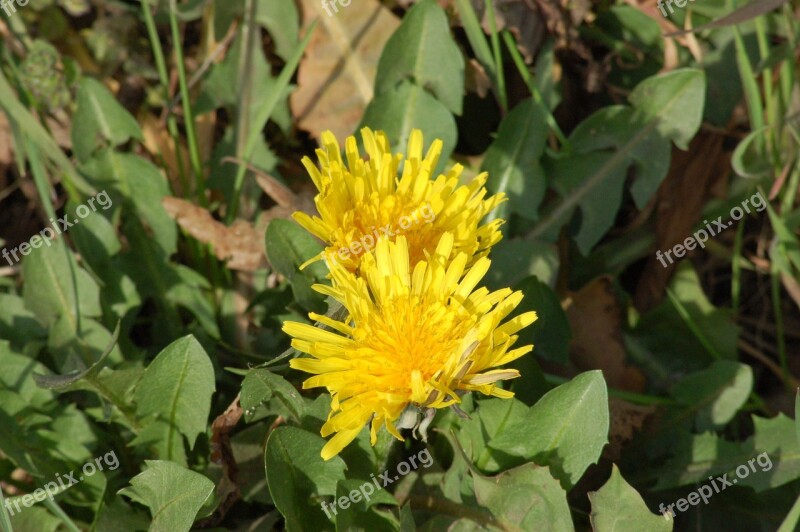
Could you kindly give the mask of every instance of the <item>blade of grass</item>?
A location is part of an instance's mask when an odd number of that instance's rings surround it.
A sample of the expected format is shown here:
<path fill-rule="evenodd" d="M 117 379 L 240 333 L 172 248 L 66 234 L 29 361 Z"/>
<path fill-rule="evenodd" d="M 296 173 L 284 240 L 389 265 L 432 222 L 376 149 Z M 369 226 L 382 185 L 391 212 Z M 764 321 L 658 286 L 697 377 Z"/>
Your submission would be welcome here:
<path fill-rule="evenodd" d="M 182 41 L 177 21 L 176 13 L 177 9 L 176 0 L 170 0 L 169 19 L 175 54 L 176 64 L 178 71 L 181 99 L 184 115 L 184 125 L 186 130 L 188 147 L 190 154 L 190 161 L 196 182 L 197 194 L 200 205 L 208 208 L 208 201 L 206 197 L 206 189 L 200 157 L 196 131 L 196 126 L 190 99 L 183 54 Z"/>
<path fill-rule="evenodd" d="M 147 1 L 142 1 L 140 4 L 156 66 L 163 92 L 162 96 L 165 102 L 170 102 L 169 85 L 169 79 L 164 54 L 154 20 Z M 180 155 L 180 145 L 177 124 L 174 114 L 170 112 L 167 117 L 167 127 L 174 146 L 181 185 L 184 195 L 188 193 L 189 189 L 186 173 L 183 163 L 183 159 Z"/>
<path fill-rule="evenodd" d="M 796 196 L 798 192 L 798 186 L 800 186 L 800 165 L 796 161 L 790 178 L 788 184 L 784 189 L 783 195 L 781 199 L 781 218 L 786 224 L 786 220 L 783 213 L 790 213 L 795 202 Z"/>
<path fill-rule="evenodd" d="M 247 169 L 245 162 L 249 161 L 254 151 L 258 138 L 286 89 L 310 41 L 318 22 L 318 18 L 311 23 L 306 34 L 295 52 L 283 68 L 271 92 L 265 96 L 248 133 L 242 160 L 235 177 L 234 188 L 231 204 L 226 216 L 226 220 L 230 224 L 236 217 L 239 199 Z"/>
<path fill-rule="evenodd" d="M 13 529 L 5 502 L 6 502 L 1 487 L 0 490 L 0 524 L 2 527 L 3 532 L 13 532 Z"/>
<path fill-rule="evenodd" d="M 5 18 L 9 28 L 16 38 L 21 41 L 26 49 L 31 48 L 32 40 L 28 33 L 24 23 L 21 17 L 10 16 Z"/>
<path fill-rule="evenodd" d="M 491 33 L 490 38 L 491 38 L 492 48 L 496 70 L 496 77 L 498 97 L 501 108 L 504 113 L 508 111 L 508 103 L 504 73 L 502 58 L 502 51 L 499 40 L 499 35 L 496 24 L 494 7 L 492 0 L 485 0 L 486 9 Z"/>
<path fill-rule="evenodd" d="M 502 32 L 503 38 L 507 48 L 520 74 L 530 91 L 535 101 L 545 110 L 548 125 L 566 152 L 570 151 L 571 147 L 569 142 L 558 125 L 551 111 L 544 101 L 539 90 L 522 57 L 510 32 L 506 30 Z"/>
<path fill-rule="evenodd" d="M 206 191 L 205 178 L 200 157 L 194 114 L 190 98 L 185 66 L 182 41 L 177 21 L 176 13 L 177 9 L 176 0 L 171 0 L 169 13 L 170 25 L 179 80 L 179 86 L 184 117 L 184 125 L 186 132 L 191 165 L 196 184 L 196 193 L 199 205 L 205 208 L 209 206 Z M 207 244 L 201 253 L 206 262 L 207 268 L 214 286 L 222 286 L 222 281 L 218 264 Z M 209 294 L 213 304 L 217 307 L 216 290 Z M 176 156 L 180 157 L 180 153 L 176 152 Z"/>
<path fill-rule="evenodd" d="M 787 59 L 783 61 L 780 73 L 780 81 L 782 108 L 782 114 L 788 113 L 792 102 L 792 92 L 796 82 L 796 73 L 794 68 L 793 53 L 789 52 Z M 783 7 L 783 17 L 780 18 L 785 26 L 785 33 L 787 37 L 788 50 L 797 50 L 797 22 L 795 19 L 791 5 L 787 3 Z"/>
<path fill-rule="evenodd" d="M 28 138 L 25 138 L 25 152 L 31 168 L 31 172 L 40 200 L 47 215 L 51 219 L 56 219 L 57 215 L 52 201 L 50 184 L 45 170 L 39 150 Z"/>
<path fill-rule="evenodd" d="M 259 34 L 256 22 L 256 3 L 252 0 L 246 0 L 244 9 L 245 17 L 241 32 L 242 46 L 243 53 L 240 54 L 237 76 L 237 82 L 239 86 L 239 91 L 236 130 L 236 155 L 241 159 L 247 138 L 247 134 L 250 130 L 250 113 L 252 93 L 253 49 L 256 45 L 255 36 Z"/>
<path fill-rule="evenodd" d="M 721 360 L 723 358 L 720 354 L 714 347 L 700 329 L 694 322 L 690 314 L 674 294 L 671 289 L 666 288 L 666 292 L 671 302 L 681 318 L 696 338 L 697 338 L 707 351 L 710 354 L 717 360 Z"/>
<path fill-rule="evenodd" d="M 58 504 L 49 498 L 46 498 L 43 503 L 55 516 L 59 517 L 64 525 L 69 531 L 74 532 L 82 532 L 80 528 L 72 520 L 60 507 Z"/>
<path fill-rule="evenodd" d="M 792 532 L 797 530 L 797 526 L 800 521 L 800 495 L 797 499 L 777 531 L 778 532 Z"/>
<path fill-rule="evenodd" d="M 745 224 L 745 220 L 742 220 L 737 227 L 734 244 L 732 264 L 732 278 L 731 282 L 732 300 L 732 311 L 734 316 L 738 315 L 741 291 L 741 275 L 742 265 L 739 257 L 741 256 L 743 244 L 743 236 Z"/>
<path fill-rule="evenodd" d="M 153 17 L 147 2 L 142 0 L 141 7 L 161 85 L 165 104 L 169 106 L 170 99 L 169 80 L 165 57 Z M 181 187 L 182 197 L 188 197 L 191 191 L 181 151 L 180 137 L 176 118 L 171 108 L 168 108 L 167 121 L 167 129 L 173 143 L 180 183 Z M 210 261 L 210 253 L 203 251 L 199 242 L 193 239 L 188 239 L 188 252 L 194 264 L 200 264 L 203 257 Z M 219 286 L 216 264 L 212 263 L 210 267 L 215 286 Z"/>
<path fill-rule="evenodd" d="M 790 210 L 782 208 L 779 214 L 766 202 L 767 211 L 777 241 L 770 253 L 772 257 L 770 276 L 771 276 L 771 295 L 773 307 L 778 353 L 785 386 L 788 390 L 792 388 L 787 362 L 783 310 L 781 304 L 781 274 L 793 275 L 793 269 L 800 268 L 800 252 L 797 247 L 797 242 L 793 232 L 789 230 L 785 222 L 785 218 Z M 784 197 L 784 202 L 791 207 L 797 189 L 786 192 L 789 200 Z M 797 177 L 798 169 L 796 169 L 790 180 L 793 186 L 797 187 Z M 759 191 L 763 197 L 768 197 L 760 187 Z"/>
<path fill-rule="evenodd" d="M 497 86 L 497 71 L 492 52 L 490 48 L 473 6 L 470 0 L 456 0 L 457 9 L 468 40 L 475 54 L 477 59 L 481 64 L 495 87 Z"/>
<path fill-rule="evenodd" d="M 783 312 L 781 304 L 781 282 L 780 278 L 781 274 L 777 269 L 773 268 L 771 275 L 771 295 L 775 320 L 776 336 L 779 359 L 784 381 L 788 391 L 792 389 L 789 383 L 789 373 L 787 361 Z"/>
<path fill-rule="evenodd" d="M 98 191 L 84 179 L 76 170 L 72 163 L 47 131 L 21 103 L 2 71 L 0 69 L 0 106 L 11 120 L 15 121 L 23 132 L 42 153 L 48 156 L 64 175 L 63 183 L 70 197 L 77 200 L 82 194 L 92 196 Z"/>
<path fill-rule="evenodd" d="M 768 146 L 772 156 L 773 165 L 780 168 L 780 160 L 779 133 L 777 128 L 780 128 L 780 118 L 778 114 L 779 107 L 779 103 L 773 90 L 772 79 L 772 69 L 766 68 L 761 72 L 763 89 L 764 101 L 766 108 L 766 121 L 770 124 L 774 126 L 767 136 Z M 769 55 L 768 35 L 764 16 L 759 16 L 755 20 L 756 33 L 760 57 L 760 61 L 765 61 Z"/>
<path fill-rule="evenodd" d="M 750 121 L 751 130 L 757 130 L 765 127 L 764 117 L 760 94 L 751 63 L 746 51 L 741 33 L 738 27 L 734 26 L 733 29 L 735 38 L 736 58 L 740 76 L 745 95 Z M 759 152 L 764 153 L 765 147 L 764 138 L 760 136 L 753 142 L 755 142 Z"/>

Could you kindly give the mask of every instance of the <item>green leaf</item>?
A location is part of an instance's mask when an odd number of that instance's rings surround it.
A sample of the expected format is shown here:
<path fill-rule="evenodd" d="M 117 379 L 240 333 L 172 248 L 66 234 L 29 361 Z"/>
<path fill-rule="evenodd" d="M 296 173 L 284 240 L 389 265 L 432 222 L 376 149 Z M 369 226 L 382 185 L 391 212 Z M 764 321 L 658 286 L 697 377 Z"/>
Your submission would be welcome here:
<path fill-rule="evenodd" d="M 493 516 L 499 521 L 503 529 L 570 531 L 574 529 L 565 492 L 547 468 L 528 463 L 493 477 L 484 477 L 473 472 L 475 496 L 480 505 L 490 510 Z"/>
<path fill-rule="evenodd" d="M 198 99 L 196 110 L 198 114 L 209 112 L 219 107 L 227 106 L 232 116 L 242 111 L 249 117 L 256 116 L 263 101 L 263 96 L 277 89 L 277 78 L 272 76 L 271 67 L 266 58 L 262 47 L 256 46 L 249 50 L 244 47 L 243 29 L 240 29 L 236 39 L 223 60 L 211 67 L 211 73 L 204 82 L 201 95 Z M 269 118 L 286 131 L 291 127 L 291 116 L 288 104 L 289 91 L 285 91 Z M 238 82 L 242 63 L 246 58 L 250 61 L 247 80 L 250 86 L 250 94 L 260 94 L 262 98 L 252 98 L 248 105 L 241 101 L 242 89 Z M 285 3 L 277 2 L 268 4 L 280 9 L 286 9 L 278 6 Z M 259 2 L 256 9 L 261 11 L 267 3 Z M 265 150 L 274 158 L 267 148 L 257 145 L 259 151 Z M 288 53 L 294 53 L 297 45 L 296 41 Z M 236 165 L 227 165 L 229 169 L 235 173 Z M 235 148 L 229 155 L 236 157 L 237 153 Z M 258 28 L 254 26 L 253 31 L 259 32 Z M 296 9 L 290 2 L 291 9 Z M 297 36 L 296 28 L 293 35 Z M 259 164 L 253 159 L 253 164 Z M 232 187 L 232 182 L 226 184 Z M 232 134 L 234 130 L 228 130 Z"/>
<path fill-rule="evenodd" d="M 163 295 L 169 301 L 176 305 L 183 307 L 193 314 L 206 333 L 213 339 L 220 339 L 220 333 L 214 306 L 208 294 L 211 290 L 210 284 L 207 279 L 194 270 L 181 264 L 170 264 L 168 266 L 177 276 L 176 280 Z"/>
<path fill-rule="evenodd" d="M 688 435 L 683 439 L 679 439 L 673 443 L 673 456 L 660 470 L 652 471 L 653 477 L 657 479 L 656 490 L 671 488 L 697 482 L 701 483 L 706 481 L 710 475 L 720 475 L 729 472 L 742 462 L 752 457 L 751 451 L 747 449 L 742 449 L 741 445 L 718 437 L 713 432 L 696 435 Z"/>
<path fill-rule="evenodd" d="M 575 241 L 582 254 L 587 255 L 611 227 L 622 204 L 623 188 L 627 173 L 627 166 L 620 164 L 608 165 L 609 157 L 606 152 L 592 152 L 583 154 L 575 154 L 558 162 L 549 173 L 555 188 L 565 199 L 565 204 L 580 195 L 579 206 L 581 215 L 579 229 L 573 233 Z M 573 213 L 571 210 L 563 212 L 564 218 L 551 227 L 556 230 L 568 222 Z M 584 195 L 580 191 L 593 177 L 597 180 L 591 183 L 592 193 Z M 653 157 L 653 166 L 665 167 L 663 158 Z M 610 117 L 597 114 L 597 121 L 611 122 Z M 662 155 L 670 153 L 662 149 L 655 153 Z M 602 177 L 597 178 L 599 168 L 604 170 Z M 554 240 L 555 232 L 546 236 Z"/>
<path fill-rule="evenodd" d="M 610 479 L 597 491 L 588 493 L 592 508 L 590 517 L 593 530 L 597 532 L 641 532 L 645 531 L 660 532 L 671 532 L 673 528 L 673 521 L 651 513 L 639 493 L 625 481 L 614 463 Z"/>
<path fill-rule="evenodd" d="M 275 44 L 276 54 L 286 62 L 299 44 L 299 16 L 294 2 L 256 2 L 256 21 L 267 29 Z"/>
<path fill-rule="evenodd" d="M 60 316 L 66 316 L 69 320 L 73 330 L 78 331 L 78 321 L 80 317 L 97 317 L 101 315 L 99 300 L 99 289 L 96 283 L 83 269 L 78 266 L 71 252 L 65 247 L 63 239 L 46 241 L 48 245 L 33 250 L 23 262 L 22 271 L 25 281 L 23 292 L 26 307 L 32 311 L 43 324 L 51 327 Z"/>
<path fill-rule="evenodd" d="M 121 530 L 144 530 L 148 529 L 150 523 L 150 519 L 142 509 L 135 505 L 129 505 L 125 500 L 120 497 L 115 497 L 111 502 L 102 506 L 98 511 L 95 527 L 95 532 L 115 532 Z"/>
<path fill-rule="evenodd" d="M 35 506 L 28 508 L 20 504 L 21 511 L 17 513 L 15 510 L 11 516 L 11 524 L 14 531 L 21 532 L 29 531 L 44 532 L 56 532 L 59 528 L 61 524 L 61 520 L 53 516 L 44 508 Z"/>
<path fill-rule="evenodd" d="M 323 500 L 320 496 L 335 496 L 337 482 L 344 479 L 345 463 L 338 455 L 324 462 L 320 454 L 325 442 L 321 437 L 296 427 L 282 426 L 272 431 L 267 441 L 265 453 L 265 463 L 268 486 L 276 506 L 286 520 L 287 531 L 314 530 L 334 530 L 333 526 L 326 516 L 321 506 Z"/>
<path fill-rule="evenodd" d="M 510 464 L 502 462 L 502 457 L 495 456 L 488 447 L 497 438 L 501 438 L 503 433 L 524 419 L 528 412 L 528 406 L 516 399 L 501 399 L 493 398 L 481 400 L 475 413 L 471 415 L 470 419 L 463 421 L 457 435 L 459 443 L 469 457 L 476 461 L 476 466 L 481 470 L 491 472 L 499 471 Z"/>
<path fill-rule="evenodd" d="M 667 389 L 675 383 L 675 375 L 681 375 L 706 368 L 715 358 L 712 353 L 717 353 L 721 360 L 736 360 L 737 348 L 738 329 L 728 309 L 716 308 L 704 293 L 699 277 L 689 262 L 685 261 L 680 264 L 672 280 L 669 289 L 675 300 L 666 299 L 657 307 L 642 316 L 632 333 L 633 343 L 648 357 L 643 365 L 657 385 Z M 677 310 L 676 302 L 686 313 L 685 317 Z"/>
<path fill-rule="evenodd" d="M 80 220 L 80 224 L 74 226 L 70 231 L 70 235 L 81 255 L 90 265 L 92 269 L 100 274 L 108 265 L 110 258 L 115 255 L 123 248 L 113 224 L 103 214 L 97 213 Z M 66 211 L 72 214 L 79 205 L 76 201 L 69 201 Z M 112 207 L 110 205 L 102 210 Z"/>
<path fill-rule="evenodd" d="M 407 141 L 412 129 L 421 129 L 427 144 L 438 138 L 444 142 L 437 172 L 442 169 L 449 158 L 457 142 L 457 128 L 453 116 L 442 103 L 426 91 L 410 81 L 403 81 L 389 90 L 376 96 L 366 109 L 362 122 L 363 126 L 385 131 L 394 152 L 407 153 Z"/>
<path fill-rule="evenodd" d="M 559 269 L 559 259 L 555 246 L 546 242 L 504 238 L 492 248 L 491 257 L 492 265 L 484 280 L 489 289 L 499 289 L 516 284 L 531 276 L 535 276 L 550 287 L 554 287 Z"/>
<path fill-rule="evenodd" d="M 83 370 L 95 364 L 111 341 L 111 333 L 97 321 L 84 317 L 80 322 L 80 329 L 76 330 L 68 317 L 62 314 L 56 321 L 50 330 L 47 347 L 53 359 L 58 373 L 70 373 Z M 114 345 L 109 355 L 107 363 L 120 363 L 123 358 L 119 349 Z"/>
<path fill-rule="evenodd" d="M 751 454 L 746 461 L 757 459 L 756 470 L 740 481 L 740 485 L 749 486 L 759 492 L 775 488 L 796 480 L 800 477 L 800 444 L 796 437 L 795 422 L 782 413 L 775 417 L 768 419 L 753 415 L 754 435 L 744 445 L 744 449 L 750 449 Z M 744 464 L 746 460 L 742 460 L 739 464 Z"/>
<path fill-rule="evenodd" d="M 269 261 L 276 270 L 289 280 L 297 302 L 305 308 L 319 312 L 324 311 L 322 300 L 322 296 L 312 290 L 311 285 L 315 282 L 323 281 L 327 274 L 327 268 L 321 260 L 306 267 L 302 272 L 298 267 L 324 250 L 317 240 L 310 234 L 291 220 L 275 219 L 269 225 L 266 232 L 266 251 Z"/>
<path fill-rule="evenodd" d="M 115 147 L 128 142 L 131 138 L 142 139 L 142 133 L 135 118 L 122 107 L 104 85 L 100 82 L 88 77 L 83 77 L 77 94 L 77 109 L 73 118 L 71 132 L 73 148 L 80 162 L 87 162 L 97 150 L 105 146 Z"/>
<path fill-rule="evenodd" d="M 702 122 L 702 112 L 705 100 L 705 78 L 702 70 L 692 69 L 679 69 L 660 75 L 651 77 L 638 84 L 628 98 L 637 111 L 637 115 L 644 122 L 655 121 L 657 129 L 662 137 L 672 140 L 681 150 L 687 150 L 690 142 L 698 130 Z"/>
<path fill-rule="evenodd" d="M 547 188 L 547 183 L 540 160 L 543 153 L 548 134 L 546 115 L 542 108 L 530 98 L 520 103 L 504 118 L 499 127 L 496 138 L 487 152 L 480 170 L 490 172 L 486 187 L 492 193 L 506 193 L 510 200 L 502 204 L 487 216 L 487 221 L 498 218 L 507 219 L 511 212 L 535 221 L 538 217 L 538 209 Z"/>
<path fill-rule="evenodd" d="M 14 391 L 27 403 L 38 408 L 52 400 L 54 396 L 50 391 L 37 386 L 32 376 L 38 373 L 45 373 L 47 368 L 34 359 L 14 353 L 6 341 L 0 340 L 0 363 L 3 369 L 0 373 L 0 389 Z"/>
<path fill-rule="evenodd" d="M 185 435 L 192 449 L 198 435 L 205 432 L 210 411 L 211 397 L 215 390 L 215 380 L 213 367 L 206 352 L 194 337 L 190 335 L 175 341 L 163 350 L 146 369 L 135 391 L 137 414 L 141 417 L 153 416 L 164 423 L 163 429 L 168 459 L 180 440 L 178 433 Z"/>
<path fill-rule="evenodd" d="M 462 113 L 465 61 L 450 33 L 449 23 L 444 11 L 434 0 L 422 0 L 412 7 L 405 15 L 400 26 L 392 35 L 386 44 L 378 64 L 375 92 L 379 96 L 390 92 L 403 82 L 409 80 L 433 94 L 446 107 L 457 116 Z"/>
<path fill-rule="evenodd" d="M 609 414 L 607 390 L 601 371 L 597 370 L 580 374 L 571 381 L 550 391 L 530 408 L 526 416 L 507 428 L 489 443 L 489 447 L 497 451 L 549 466 L 553 474 L 568 489 L 575 485 L 589 465 L 597 462 L 607 440 L 609 425 Z"/>
<path fill-rule="evenodd" d="M 50 376 L 38 374 L 34 374 L 34 378 L 38 386 L 46 389 L 57 390 L 67 390 L 78 381 L 84 379 L 93 379 L 100 371 L 106 358 L 116 346 L 119 335 L 120 326 L 119 321 L 110 342 L 98 359 L 90 366 L 83 370 L 77 370 L 65 375 L 56 375 Z"/>
<path fill-rule="evenodd" d="M 697 414 L 695 423 L 697 430 L 701 432 L 721 429 L 730 421 L 747 400 L 752 390 L 753 382 L 753 376 L 751 367 L 737 362 L 729 361 L 717 361 L 707 369 L 688 376 L 676 385 L 672 390 L 672 394 L 679 402 L 696 410 Z"/>
<path fill-rule="evenodd" d="M 685 149 L 701 124 L 704 102 L 705 80 L 703 72 L 695 69 L 682 69 L 649 78 L 635 88 L 630 97 L 633 107 L 613 106 L 600 110 L 575 128 L 569 139 L 574 151 L 553 162 L 548 172 L 554 186 L 564 199 L 532 230 L 531 238 L 555 238 L 560 228 L 570 220 L 577 207 L 582 215 L 575 239 L 581 251 L 585 256 L 611 227 L 619 210 L 628 169 L 634 164 L 638 172 L 630 190 L 638 208 L 642 210 L 661 184 L 668 170 L 670 159 L 670 140 Z"/>
<path fill-rule="evenodd" d="M 168 461 L 146 460 L 146 469 L 130 480 L 131 487 L 123 488 L 119 493 L 149 508 L 153 519 L 150 525 L 150 530 L 189 530 L 194 522 L 199 511 L 214 493 L 215 484 L 205 476 Z"/>
<path fill-rule="evenodd" d="M 299 393 L 287 380 L 263 368 L 251 370 L 243 380 L 241 392 L 241 405 L 246 414 L 266 402 L 271 410 L 279 411 L 281 415 L 299 422 L 305 410 L 305 403 Z"/>
<path fill-rule="evenodd" d="M 400 508 L 400 532 L 414 532 L 417 530 L 412 511 L 409 504 L 407 504 Z"/>
<path fill-rule="evenodd" d="M 3 293 L 3 302 L 0 306 L 0 337 L 10 341 L 12 346 L 21 350 L 26 345 L 31 343 L 35 340 L 41 340 L 47 337 L 47 331 L 30 310 L 26 309 L 24 300 L 16 295 Z"/>
<path fill-rule="evenodd" d="M 795 426 L 798 443 L 800 446 L 800 388 L 796 391 L 795 410 Z"/>
<path fill-rule="evenodd" d="M 794 277 L 795 275 L 791 265 L 798 270 L 800 270 L 800 245 L 796 236 L 787 226 L 783 218 L 775 212 L 769 201 L 765 201 L 766 206 L 770 221 L 778 240 L 778 245 L 774 246 L 770 246 L 770 256 L 773 261 L 773 269 Z"/>
<path fill-rule="evenodd" d="M 24 134 L 39 150 L 42 154 L 46 154 L 49 158 L 64 174 L 66 178 L 64 181 L 66 188 L 77 193 L 91 194 L 95 192 L 93 188 L 75 169 L 72 163 L 49 133 L 20 102 L 4 75 L 0 71 L 0 105 L 8 116 L 12 125 L 18 127 Z M 18 145 L 16 150 L 19 162 L 19 154 L 23 149 Z"/>
<path fill-rule="evenodd" d="M 794 421 L 780 413 L 777 417 L 769 419 L 753 416 L 755 434 L 745 442 L 730 442 L 711 433 L 691 436 L 679 444 L 664 467 L 653 472 L 653 477 L 657 479 L 656 489 L 666 489 L 693 483 L 703 483 L 711 475 L 719 476 L 728 473 L 728 480 L 739 486 L 749 486 L 759 492 L 778 487 L 800 478 L 800 444 L 797 440 Z"/>
<path fill-rule="evenodd" d="M 167 181 L 156 166 L 144 159 L 132 154 L 119 153 L 109 149 L 104 151 L 86 163 L 82 168 L 92 179 L 93 184 L 108 191 L 114 203 L 124 204 L 149 227 L 153 234 L 148 237 L 155 240 L 168 256 L 177 250 L 177 226 L 162 205 L 162 199 L 170 193 Z"/>
<path fill-rule="evenodd" d="M 388 492 L 381 488 L 376 488 L 374 482 L 370 479 L 365 480 L 350 479 L 337 482 L 336 499 L 327 506 L 329 514 L 334 512 L 331 506 L 335 504 L 335 516 L 337 530 L 364 530 L 397 531 L 401 527 L 398 519 L 389 511 L 373 508 L 377 504 L 398 506 L 397 500 Z"/>
<path fill-rule="evenodd" d="M 537 320 L 531 325 L 519 333 L 520 337 L 519 345 L 530 343 L 534 344 L 534 355 L 556 363 L 565 364 L 569 363 L 569 343 L 571 339 L 571 330 L 569 322 L 558 297 L 550 288 L 535 277 L 531 277 L 514 286 L 514 290 L 521 290 L 525 298 L 515 310 L 513 315 L 533 310 L 537 312 Z"/>

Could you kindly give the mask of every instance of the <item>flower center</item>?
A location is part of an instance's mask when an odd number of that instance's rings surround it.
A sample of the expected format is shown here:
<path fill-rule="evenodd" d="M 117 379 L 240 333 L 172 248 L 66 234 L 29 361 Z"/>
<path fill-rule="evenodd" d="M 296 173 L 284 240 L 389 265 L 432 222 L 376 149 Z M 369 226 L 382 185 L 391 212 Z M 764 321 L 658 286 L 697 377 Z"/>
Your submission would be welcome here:
<path fill-rule="evenodd" d="M 425 384 L 454 357 L 458 357 L 457 351 L 464 338 L 475 323 L 474 318 L 454 303 L 448 305 L 440 300 L 426 301 L 413 296 L 396 298 L 384 304 L 380 310 L 368 319 L 355 334 L 363 360 L 368 361 L 374 376 L 376 389 L 393 394 L 401 394 L 408 397 L 413 393 L 414 383 Z"/>

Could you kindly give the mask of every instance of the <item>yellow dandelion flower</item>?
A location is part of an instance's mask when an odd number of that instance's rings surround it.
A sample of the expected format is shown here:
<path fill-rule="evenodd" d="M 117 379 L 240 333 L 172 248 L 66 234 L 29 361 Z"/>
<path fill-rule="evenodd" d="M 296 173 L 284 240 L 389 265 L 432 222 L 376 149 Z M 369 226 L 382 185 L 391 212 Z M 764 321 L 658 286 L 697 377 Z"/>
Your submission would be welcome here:
<path fill-rule="evenodd" d="M 292 347 L 313 357 L 292 359 L 290 367 L 316 375 L 304 381 L 304 388 L 325 387 L 331 393 L 331 413 L 321 432 L 323 438 L 335 433 L 322 450 L 322 457 L 327 460 L 338 454 L 371 421 L 371 442 L 375 445 L 377 429 L 383 424 L 397 439 L 402 439 L 395 422 L 409 405 L 425 408 L 443 408 L 460 402 L 459 392 L 475 391 L 501 398 L 510 398 L 514 394 L 498 387 L 496 382 L 520 376 L 517 370 L 498 368 L 533 350 L 531 345 L 510 349 L 518 338 L 516 333 L 536 320 L 536 313 L 528 312 L 500 324 L 521 301 L 523 293 L 506 288 L 492 292 L 485 288 L 474 289 L 488 270 L 490 259 L 482 257 L 467 271 L 469 256 L 463 252 L 454 253 L 455 239 L 451 233 L 444 233 L 433 253 L 412 267 L 410 262 L 409 243 L 403 235 L 394 242 L 381 238 L 374 253 L 364 255 L 359 276 L 337 263 L 332 264 L 332 286 L 315 285 L 316 290 L 339 301 L 349 314 L 342 322 L 313 313 L 309 316 L 332 330 L 326 330 L 307 324 L 286 321 L 282 329 L 293 338 Z"/>
<path fill-rule="evenodd" d="M 359 153 L 356 138 L 352 136 L 346 139 L 344 161 L 337 140 L 330 131 L 323 133 L 317 153 L 319 168 L 306 156 L 303 162 L 319 192 L 315 198 L 319 217 L 298 212 L 293 215 L 298 223 L 327 244 L 326 250 L 303 265 L 322 259 L 330 262 L 341 262 L 349 271 L 357 271 L 363 255 L 373 250 L 381 236 L 394 240 L 399 233 L 407 238 L 412 266 L 434 250 L 444 232 L 453 233 L 455 251 L 467 253 L 471 262 L 484 255 L 503 237 L 499 230 L 502 220 L 496 220 L 480 226 L 481 219 L 507 198 L 502 193 L 486 198 L 485 184 L 488 176 L 485 172 L 463 186 L 458 181 L 464 167 L 458 164 L 434 179 L 432 175 L 438 163 L 443 143 L 438 139 L 434 141 L 423 159 L 423 137 L 421 131 L 413 130 L 410 134 L 407 157 L 392 153 L 385 133 L 364 128 L 361 133 L 368 159 L 364 160 Z"/>

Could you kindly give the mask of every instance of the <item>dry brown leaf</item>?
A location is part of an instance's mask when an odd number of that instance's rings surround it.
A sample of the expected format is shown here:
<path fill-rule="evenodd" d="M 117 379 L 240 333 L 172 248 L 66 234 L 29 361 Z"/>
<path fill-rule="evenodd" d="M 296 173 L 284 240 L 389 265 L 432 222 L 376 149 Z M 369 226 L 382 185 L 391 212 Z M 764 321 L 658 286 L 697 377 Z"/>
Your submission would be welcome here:
<path fill-rule="evenodd" d="M 4 113 L 0 113 L 0 179 L 4 176 L 6 168 L 14 165 L 15 161 L 13 147 L 13 138 L 9 123 Z"/>
<path fill-rule="evenodd" d="M 199 155 L 201 163 L 205 164 L 209 162 L 213 153 L 215 144 L 215 135 L 217 128 L 217 112 L 210 112 L 196 117 L 197 140 Z"/>
<path fill-rule="evenodd" d="M 352 134 L 362 118 L 366 106 L 372 99 L 378 60 L 386 42 L 400 24 L 397 17 L 376 0 L 359 0 L 358 5 L 352 4 L 348 7 L 338 6 L 338 12 L 329 16 L 318 0 L 302 0 L 306 30 L 313 19 L 318 18 L 320 22 L 301 62 L 298 73 L 298 87 L 291 96 L 291 108 L 299 126 L 318 139 L 323 131 L 330 129 L 338 139 Z"/>
<path fill-rule="evenodd" d="M 210 440 L 211 454 L 211 461 L 222 466 L 223 474 L 216 489 L 216 495 L 221 502 L 215 513 L 200 522 L 203 528 L 215 526 L 222 522 L 229 509 L 239 500 L 241 493 L 237 480 L 239 470 L 230 441 L 230 434 L 239 422 L 243 414 L 239 396 L 237 396 L 224 413 L 218 416 L 212 424 L 212 436 Z"/>
<path fill-rule="evenodd" d="M 477 93 L 480 98 L 486 97 L 491 89 L 491 81 L 482 65 L 475 59 L 470 58 L 466 65 L 465 77 L 466 87 L 469 92 Z"/>
<path fill-rule="evenodd" d="M 51 135 L 58 145 L 66 150 L 71 150 L 72 146 L 71 133 L 70 134 L 71 124 L 70 117 L 65 113 L 61 112 L 57 112 L 57 119 L 49 117 L 45 117 L 45 122 Z"/>
<path fill-rule="evenodd" d="M 622 321 L 621 310 L 613 292 L 611 277 L 605 276 L 596 279 L 585 286 L 579 291 L 571 294 L 565 308 L 573 334 L 573 338 L 570 347 L 570 359 L 575 366 L 582 371 L 593 369 L 601 369 L 608 386 L 622 390 L 640 392 L 644 389 L 645 378 L 641 371 L 626 364 L 626 352 L 622 339 L 621 329 Z"/>
<path fill-rule="evenodd" d="M 182 189 L 179 178 L 180 174 L 178 160 L 175 148 L 175 144 L 170 136 L 164 123 L 151 113 L 142 111 L 139 115 L 139 121 L 143 134 L 143 145 L 156 160 L 163 159 L 171 185 L 171 189 L 181 194 L 188 193 Z M 181 142 L 179 147 L 181 163 L 186 171 L 190 168 L 189 152 L 185 145 Z"/>
<path fill-rule="evenodd" d="M 655 407 L 636 405 L 615 397 L 609 397 L 609 404 L 610 423 L 609 432 L 609 446 L 605 449 L 605 453 L 608 458 L 613 461 L 618 460 L 621 455 L 622 447 L 633 438 L 634 434 L 641 429 L 647 417 L 655 412 Z"/>
<path fill-rule="evenodd" d="M 243 220 L 237 220 L 229 227 L 214 219 L 208 211 L 189 202 L 178 198 L 166 197 L 161 202 L 170 216 L 185 230 L 198 241 L 211 245 L 217 257 L 221 260 L 228 260 L 227 265 L 230 269 L 245 271 L 254 271 L 266 265 L 266 258 L 262 235 L 250 223 Z"/>
<path fill-rule="evenodd" d="M 685 151 L 673 149 L 671 167 L 655 198 L 656 206 L 656 239 L 655 248 L 649 258 L 638 284 L 634 299 L 634 303 L 639 310 L 645 311 L 656 306 L 665 297 L 665 288 L 677 264 L 667 264 L 666 268 L 657 260 L 655 254 L 656 250 L 664 251 L 683 241 L 692 234 L 693 226 L 702 220 L 701 213 L 715 185 L 724 182 L 729 172 L 729 156 L 723 152 L 722 145 L 724 139 L 721 135 L 701 131 L 691 142 L 689 150 Z"/>

